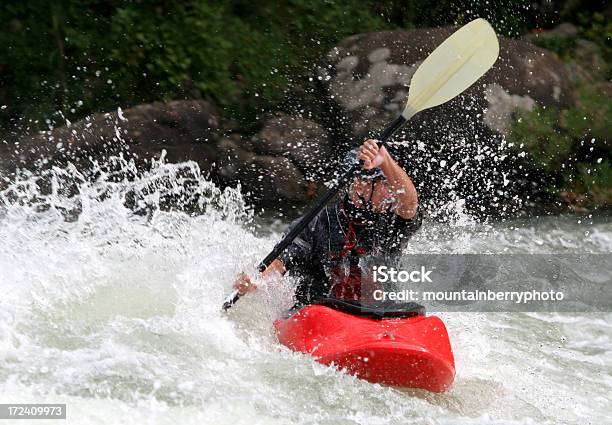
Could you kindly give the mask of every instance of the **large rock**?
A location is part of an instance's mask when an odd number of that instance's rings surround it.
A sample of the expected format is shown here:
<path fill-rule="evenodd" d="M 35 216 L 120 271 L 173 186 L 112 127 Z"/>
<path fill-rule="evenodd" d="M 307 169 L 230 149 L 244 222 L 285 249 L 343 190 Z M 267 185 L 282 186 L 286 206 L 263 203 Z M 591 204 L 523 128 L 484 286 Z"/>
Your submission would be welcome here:
<path fill-rule="evenodd" d="M 241 184 L 249 201 L 260 206 L 278 208 L 281 204 L 287 211 L 302 206 L 310 201 L 320 187 L 321 167 L 329 162 L 330 150 L 329 137 L 323 128 L 311 120 L 283 115 L 269 118 L 255 136 L 242 135 L 233 123 L 222 119 L 214 106 L 207 102 L 193 100 L 139 105 L 133 108 L 95 115 L 74 123 L 22 139 L 7 149 L 13 152 L 9 167 L 37 168 L 71 162 L 86 174 L 93 160 L 104 164 L 108 157 L 120 154 L 133 159 L 139 167 L 148 168 L 151 159 L 159 159 L 163 151 L 167 162 L 196 161 L 203 172 L 222 185 Z"/>
<path fill-rule="evenodd" d="M 308 184 L 300 170 L 285 156 L 260 155 L 242 148 L 239 137 L 233 137 L 222 140 L 219 145 L 220 156 L 219 169 L 219 176 L 227 181 L 239 181 L 243 186 L 244 191 L 247 196 L 261 205 L 290 210 L 294 207 L 303 205 L 308 199 Z"/>
<path fill-rule="evenodd" d="M 360 34 L 346 39 L 328 53 L 318 71 L 320 80 L 329 99 L 343 114 L 344 129 L 350 137 L 360 139 L 372 131 L 381 129 L 403 110 L 407 97 L 409 82 L 417 68 L 429 54 L 457 28 L 434 28 Z M 565 106 L 573 102 L 570 86 L 562 65 L 551 53 L 526 42 L 500 37 L 500 57 L 490 71 L 460 98 L 442 111 L 438 109 L 435 115 L 452 114 L 465 117 L 464 109 L 457 110 L 459 105 L 473 104 L 481 109 L 488 108 L 480 117 L 481 122 L 492 130 L 505 133 L 509 126 L 511 105 L 531 107 L 535 104 L 551 106 Z"/>
<path fill-rule="evenodd" d="M 323 183 L 329 176 L 329 172 L 334 163 L 333 149 L 329 135 L 322 126 L 311 120 L 280 113 L 264 120 L 262 127 L 255 135 L 248 137 L 235 133 L 221 140 L 218 146 L 219 155 L 218 172 L 220 177 L 229 181 L 240 181 L 251 198 L 264 205 L 272 206 L 277 209 L 292 210 L 309 202 L 324 189 Z"/>
<path fill-rule="evenodd" d="M 332 155 L 332 148 L 328 133 L 320 124 L 308 119 L 286 115 L 281 113 L 267 120 L 260 131 L 252 138 L 252 145 L 254 150 L 262 154 L 283 155 L 290 159 L 310 181 L 316 181 L 322 179 L 327 173 Z"/>
<path fill-rule="evenodd" d="M 396 148 L 391 150 L 403 163 L 418 184 L 423 200 L 435 201 L 432 210 L 437 210 L 447 202 L 465 199 L 467 208 L 473 212 L 508 215 L 524 207 L 519 199 L 535 200 L 536 195 L 548 196 L 539 189 L 541 178 L 523 155 L 517 156 L 506 151 L 503 136 L 508 135 L 513 111 L 517 108 L 531 109 L 536 105 L 565 107 L 574 103 L 569 82 L 562 65 L 554 55 L 529 43 L 500 37 L 500 56 L 493 68 L 464 93 L 446 104 L 420 113 L 394 138 Z M 377 134 L 404 109 L 411 77 L 427 55 L 457 28 L 437 28 L 369 33 L 349 37 L 329 51 L 318 70 L 318 81 L 328 103 L 328 109 L 335 112 L 326 125 L 333 128 L 333 135 L 348 148 L 369 136 Z"/>
<path fill-rule="evenodd" d="M 52 163 L 63 161 L 82 161 L 90 158 L 97 159 L 128 150 L 137 159 L 145 160 L 159 156 L 162 150 L 166 150 L 167 154 L 166 159 L 173 162 L 195 159 L 207 168 L 216 154 L 215 144 L 219 137 L 219 116 L 213 105 L 203 101 L 175 101 L 167 103 L 158 102 L 140 105 L 123 111 L 119 109 L 113 112 L 92 115 L 80 121 L 24 138 L 19 141 L 15 150 L 15 161 L 19 164 L 28 167 L 47 162 Z"/>

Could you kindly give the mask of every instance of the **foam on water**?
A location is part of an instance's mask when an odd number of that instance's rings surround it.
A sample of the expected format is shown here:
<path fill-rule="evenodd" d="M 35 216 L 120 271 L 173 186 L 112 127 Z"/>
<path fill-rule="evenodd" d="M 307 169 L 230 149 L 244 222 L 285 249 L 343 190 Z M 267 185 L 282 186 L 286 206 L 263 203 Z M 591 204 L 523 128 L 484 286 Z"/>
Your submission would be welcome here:
<path fill-rule="evenodd" d="M 271 323 L 291 302 L 292 281 L 262 282 L 262 290 L 242 300 L 228 316 L 218 310 L 238 270 L 254 271 L 254 265 L 270 250 L 280 234 L 271 226 L 263 237 L 252 232 L 253 219 L 238 189 L 220 190 L 203 176 L 195 163 L 155 163 L 150 171 L 138 172 L 130 162 L 116 157 L 112 166 L 95 164 L 87 178 L 73 166 L 52 169 L 43 174 L 23 174 L 0 194 L 0 398 L 4 402 L 67 402 L 69 423 L 83 423 L 340 424 L 479 423 L 602 423 L 608 419 L 612 384 L 612 330 L 610 314 L 440 314 L 449 330 L 457 362 L 457 380 L 452 390 L 441 395 L 391 389 L 358 380 L 280 346 L 274 339 Z M 447 224 L 426 223 L 409 248 L 409 252 L 543 252 L 611 252 L 612 230 L 607 219 L 588 219 L 578 225 L 576 218 L 544 219 L 480 225 L 464 214 L 460 204 L 448 206 L 457 216 Z M 167 208 L 168 204 L 186 206 L 197 215 Z"/>

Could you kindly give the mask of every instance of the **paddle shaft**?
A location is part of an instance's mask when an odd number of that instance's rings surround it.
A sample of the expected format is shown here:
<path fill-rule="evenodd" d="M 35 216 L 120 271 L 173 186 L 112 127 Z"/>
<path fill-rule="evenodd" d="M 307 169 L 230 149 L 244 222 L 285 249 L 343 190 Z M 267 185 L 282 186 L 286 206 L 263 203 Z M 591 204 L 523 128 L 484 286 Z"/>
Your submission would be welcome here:
<path fill-rule="evenodd" d="M 490 69 L 497 59 L 499 52 L 499 44 L 493 29 L 486 20 L 479 18 L 465 25 L 450 36 L 431 53 L 418 67 L 411 79 L 408 101 L 402 114 L 383 131 L 378 138 L 381 146 L 409 119 L 418 112 L 444 103 L 462 93 Z M 344 173 L 323 196 L 319 198 L 311 210 L 305 215 L 300 220 L 266 258 L 258 266 L 258 271 L 263 272 L 309 223 L 335 194 L 343 187 L 360 168 L 361 164 L 357 163 Z M 228 297 L 223 305 L 223 309 L 228 309 L 241 297 L 237 290 Z"/>
<path fill-rule="evenodd" d="M 343 173 L 340 177 L 329 190 L 318 198 L 313 206 L 296 224 L 287 234 L 259 264 L 257 268 L 260 273 L 266 270 L 266 269 L 302 231 L 336 194 L 340 191 L 362 166 L 360 162 L 358 162 Z M 401 115 L 387 126 L 378 137 L 379 147 L 382 147 L 393 134 L 406 123 L 406 119 Z M 240 299 L 242 295 L 235 289 L 226 299 L 222 306 L 223 310 L 227 310 Z"/>

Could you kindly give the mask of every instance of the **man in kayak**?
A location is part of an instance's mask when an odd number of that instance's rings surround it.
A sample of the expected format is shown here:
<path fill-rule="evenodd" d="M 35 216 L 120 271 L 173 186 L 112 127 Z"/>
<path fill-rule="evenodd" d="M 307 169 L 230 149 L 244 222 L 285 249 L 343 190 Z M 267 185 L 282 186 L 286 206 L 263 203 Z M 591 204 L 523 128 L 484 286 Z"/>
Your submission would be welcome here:
<path fill-rule="evenodd" d="M 361 301 L 373 288 L 366 288 L 369 279 L 363 277 L 359 260 L 369 256 L 392 255 L 398 253 L 406 244 L 408 240 L 421 226 L 422 215 L 418 205 L 417 191 L 412 181 L 403 168 L 397 164 L 385 147 L 379 148 L 375 140 L 368 139 L 353 154 L 353 162 L 357 158 L 363 162 L 363 168 L 344 193 L 343 199 L 324 208 L 270 266 L 262 274 L 263 278 L 274 273 L 295 275 L 299 282 L 295 295 L 298 305 L 310 304 L 321 298 L 331 297 Z M 255 289 L 255 285 L 247 274 L 241 273 L 233 286 L 242 295 Z"/>

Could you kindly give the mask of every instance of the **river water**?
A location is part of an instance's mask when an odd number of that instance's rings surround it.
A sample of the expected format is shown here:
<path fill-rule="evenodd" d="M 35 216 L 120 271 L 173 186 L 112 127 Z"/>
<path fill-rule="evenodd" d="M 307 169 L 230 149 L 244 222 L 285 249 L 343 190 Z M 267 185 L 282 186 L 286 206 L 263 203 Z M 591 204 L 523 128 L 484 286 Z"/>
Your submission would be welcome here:
<path fill-rule="evenodd" d="M 444 394 L 397 390 L 363 382 L 286 349 L 275 341 L 271 323 L 291 302 L 291 281 L 269 282 L 259 292 L 242 300 L 228 315 L 220 312 L 220 304 L 238 270 L 253 271 L 256 263 L 271 249 L 284 225 L 257 220 L 245 205 L 239 190 L 220 190 L 200 175 L 196 164 L 156 164 L 150 171 L 128 181 L 121 178 L 133 166 L 119 160 L 120 174 L 100 168 L 92 182 L 71 166 L 47 172 L 47 186 L 35 175 L 23 175 L 0 195 L 0 402 L 67 403 L 68 423 L 287 424 L 459 424 L 612 423 L 612 313 L 567 314 L 543 313 L 439 313 L 447 325 L 455 355 L 458 374 L 453 388 Z M 485 224 L 474 222 L 456 203 L 452 217 L 444 224 L 425 221 L 421 232 L 412 241 L 407 253 L 505 252 L 514 253 L 612 252 L 612 227 L 607 217 L 568 216 Z M 199 215 L 167 210 L 168 199 L 197 206 Z M 136 206 L 126 207 L 126 199 Z"/>

